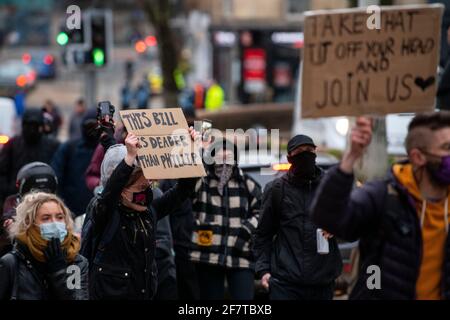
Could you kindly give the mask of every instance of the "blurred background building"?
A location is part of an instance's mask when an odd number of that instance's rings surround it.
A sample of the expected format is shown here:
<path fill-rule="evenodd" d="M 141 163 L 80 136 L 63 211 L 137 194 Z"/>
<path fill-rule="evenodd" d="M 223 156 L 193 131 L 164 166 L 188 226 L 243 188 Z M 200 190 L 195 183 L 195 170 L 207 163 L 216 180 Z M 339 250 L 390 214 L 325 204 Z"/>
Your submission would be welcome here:
<path fill-rule="evenodd" d="M 343 8 L 356 6 L 362 1 L 352 0 L 168 0 L 172 10 L 170 23 L 174 34 L 178 56 L 174 57 L 184 77 L 182 86 L 192 87 L 198 82 L 207 87 L 213 79 L 224 89 L 226 103 L 230 104 L 260 102 L 285 102 L 294 100 L 296 81 L 299 70 L 300 53 L 303 45 L 303 12 L 309 10 Z M 155 31 L 142 7 L 144 1 L 134 0 L 83 1 L 29 0 L 0 0 L 0 46 L 11 48 L 35 46 L 57 48 L 55 39 L 64 20 L 63 14 L 68 5 L 77 4 L 82 9 L 94 6 L 112 9 L 114 14 L 114 44 L 117 49 L 135 49 L 139 55 L 135 58 L 140 59 L 156 60 L 158 56 L 158 45 L 154 37 Z M 426 3 L 426 0 L 409 1 L 405 0 L 382 0 L 377 2 L 381 4 L 399 4 Z M 443 40 L 442 55 L 446 59 L 448 49 Z M 161 73 L 156 63 L 152 69 L 156 73 Z M 444 19 L 444 29 L 448 24 L 448 19 Z M 372 2 L 367 0 L 363 4 Z"/>

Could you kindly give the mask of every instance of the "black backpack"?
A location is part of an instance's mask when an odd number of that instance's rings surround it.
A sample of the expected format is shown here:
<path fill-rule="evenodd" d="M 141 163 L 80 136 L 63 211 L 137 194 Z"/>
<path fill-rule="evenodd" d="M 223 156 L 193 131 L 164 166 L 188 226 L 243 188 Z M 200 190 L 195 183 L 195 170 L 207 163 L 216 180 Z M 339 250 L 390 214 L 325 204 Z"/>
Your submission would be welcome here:
<path fill-rule="evenodd" d="M 111 241 L 119 225 L 119 216 L 114 213 L 104 229 L 100 231 L 95 230 L 95 221 L 93 218 L 93 214 L 97 207 L 99 196 L 95 196 L 89 203 L 86 209 L 86 214 L 81 233 L 81 243 L 80 254 L 89 260 L 89 267 L 96 263 L 100 262 L 102 254 L 105 248 Z"/>

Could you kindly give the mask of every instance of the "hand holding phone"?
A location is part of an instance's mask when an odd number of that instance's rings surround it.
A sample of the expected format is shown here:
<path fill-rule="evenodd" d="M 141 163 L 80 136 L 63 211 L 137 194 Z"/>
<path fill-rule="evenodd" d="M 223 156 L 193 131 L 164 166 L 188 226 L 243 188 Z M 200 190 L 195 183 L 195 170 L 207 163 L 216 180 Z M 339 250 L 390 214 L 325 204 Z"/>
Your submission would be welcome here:
<path fill-rule="evenodd" d="M 112 128 L 114 128 L 114 122 L 113 118 L 115 111 L 115 107 L 108 101 L 102 101 L 98 103 L 97 112 L 97 119 L 101 127 Z"/>

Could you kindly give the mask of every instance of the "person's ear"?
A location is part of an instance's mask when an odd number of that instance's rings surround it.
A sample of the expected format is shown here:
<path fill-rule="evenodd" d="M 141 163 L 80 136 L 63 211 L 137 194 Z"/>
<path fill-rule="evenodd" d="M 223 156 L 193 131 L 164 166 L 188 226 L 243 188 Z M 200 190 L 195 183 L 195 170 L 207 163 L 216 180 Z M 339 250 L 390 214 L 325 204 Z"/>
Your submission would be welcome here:
<path fill-rule="evenodd" d="M 418 148 L 414 148 L 410 150 L 409 155 L 409 159 L 411 163 L 415 166 L 420 167 L 425 165 L 427 161 L 426 157 Z"/>

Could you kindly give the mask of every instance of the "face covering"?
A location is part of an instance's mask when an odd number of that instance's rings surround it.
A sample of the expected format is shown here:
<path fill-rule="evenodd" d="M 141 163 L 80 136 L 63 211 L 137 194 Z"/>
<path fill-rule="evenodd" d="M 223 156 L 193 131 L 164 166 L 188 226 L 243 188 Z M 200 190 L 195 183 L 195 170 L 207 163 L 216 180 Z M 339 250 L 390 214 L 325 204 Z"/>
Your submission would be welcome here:
<path fill-rule="evenodd" d="M 227 184 L 231 177 L 233 172 L 233 165 L 223 163 L 225 164 L 219 164 L 215 166 L 215 172 L 218 177 L 219 177 L 218 190 L 220 195 L 222 196 L 224 187 Z"/>
<path fill-rule="evenodd" d="M 315 162 L 316 158 L 316 154 L 312 152 L 308 151 L 304 151 L 294 156 L 288 156 L 288 160 L 291 164 L 291 171 L 294 177 L 304 179 L 311 179 L 314 177 L 316 164 Z"/>
<path fill-rule="evenodd" d="M 122 195 L 123 204 L 128 207 L 137 211 L 143 211 L 147 210 L 149 206 L 153 199 L 153 194 L 151 188 L 149 188 L 143 191 L 138 192 L 134 192 L 127 188 L 123 190 Z"/>
<path fill-rule="evenodd" d="M 37 123 L 24 123 L 23 126 L 22 131 L 22 135 L 24 139 L 27 144 L 35 144 L 39 142 L 42 136 L 42 132 L 40 132 L 40 125 Z"/>
<path fill-rule="evenodd" d="M 450 185 L 450 156 L 443 156 L 440 161 L 427 161 L 426 165 L 426 169 L 429 174 L 429 175 L 433 181 L 437 184 L 442 186 L 446 186 Z"/>
<path fill-rule="evenodd" d="M 41 236 L 44 239 L 49 241 L 53 238 L 58 238 L 62 244 L 67 234 L 66 224 L 62 222 L 51 222 L 49 223 L 44 223 L 39 225 Z"/>
<path fill-rule="evenodd" d="M 100 136 L 100 131 L 98 130 L 98 126 L 96 121 L 94 120 L 88 120 L 83 123 L 82 128 L 82 134 L 85 141 L 88 145 L 92 146 L 97 144 L 99 140 Z"/>
<path fill-rule="evenodd" d="M 137 204 L 140 205 L 145 206 L 147 207 L 150 203 L 149 199 L 151 194 L 148 189 L 144 191 L 138 192 L 134 192 L 132 195 L 132 202 Z"/>

